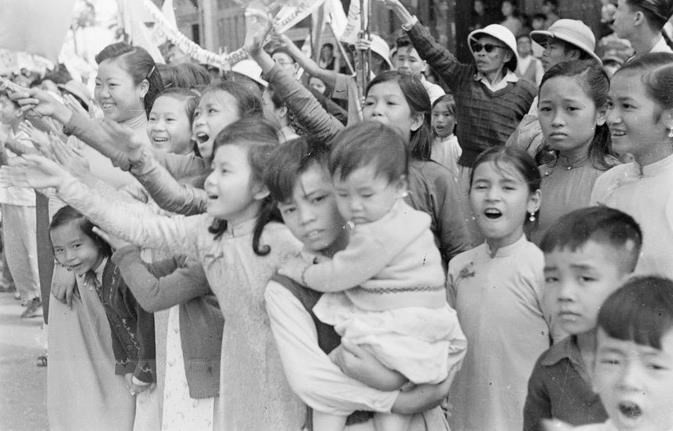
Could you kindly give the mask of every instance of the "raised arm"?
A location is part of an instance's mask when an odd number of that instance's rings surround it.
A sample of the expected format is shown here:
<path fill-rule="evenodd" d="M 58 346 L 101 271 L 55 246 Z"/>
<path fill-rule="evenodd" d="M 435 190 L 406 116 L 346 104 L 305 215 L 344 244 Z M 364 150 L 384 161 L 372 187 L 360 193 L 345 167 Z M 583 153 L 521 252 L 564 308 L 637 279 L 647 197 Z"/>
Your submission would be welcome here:
<path fill-rule="evenodd" d="M 140 159 L 132 162 L 131 172 L 145 188 L 158 205 L 165 210 L 184 215 L 190 215 L 204 213 L 207 205 L 207 196 L 204 190 L 190 185 L 181 183 L 163 166 L 146 150 Z M 204 175 L 207 168 L 204 163 L 190 169 L 189 164 L 197 165 L 196 157 L 185 156 L 181 158 L 167 158 L 163 160 L 167 163 L 171 163 L 174 171 L 184 175 L 198 173 Z"/>
<path fill-rule="evenodd" d="M 334 88 L 335 86 L 338 73 L 334 71 L 321 68 L 319 65 L 308 56 L 291 40 L 286 35 L 282 34 L 278 36 L 278 40 L 281 44 L 297 62 L 309 75 L 318 77 L 331 87 Z"/>
<path fill-rule="evenodd" d="M 262 42 L 268 30 L 263 27 L 250 27 L 246 36 L 246 48 L 251 56 L 260 66 L 267 79 L 273 86 L 275 91 L 285 103 L 295 116 L 295 120 L 317 139 L 327 142 L 345 127 L 339 121 L 328 113 L 324 109 L 311 93 L 288 72 L 274 62 L 270 55 L 262 49 Z"/>
<path fill-rule="evenodd" d="M 208 224 L 204 217 L 197 216 L 186 218 L 182 216 L 171 217 L 159 216 L 153 213 L 145 204 L 126 202 L 121 197 L 113 199 L 110 195 L 103 197 L 77 179 L 53 161 L 37 155 L 23 157 L 16 165 L 3 167 L 0 171 L 0 182 L 11 185 L 29 187 L 40 189 L 51 187 L 55 188 L 60 198 L 82 213 L 87 218 L 107 232 L 133 243 L 144 247 L 166 249 L 175 254 L 196 255 L 199 232 Z"/>
<path fill-rule="evenodd" d="M 435 40 L 427 28 L 420 23 L 416 17 L 410 14 L 399 0 L 381 0 L 399 19 L 403 23 L 402 28 L 406 30 L 412 42 L 420 57 L 424 59 L 441 77 L 444 81 L 454 92 L 464 84 L 467 80 L 471 79 L 474 72 L 472 66 L 460 63 L 454 55 L 447 49 Z"/>

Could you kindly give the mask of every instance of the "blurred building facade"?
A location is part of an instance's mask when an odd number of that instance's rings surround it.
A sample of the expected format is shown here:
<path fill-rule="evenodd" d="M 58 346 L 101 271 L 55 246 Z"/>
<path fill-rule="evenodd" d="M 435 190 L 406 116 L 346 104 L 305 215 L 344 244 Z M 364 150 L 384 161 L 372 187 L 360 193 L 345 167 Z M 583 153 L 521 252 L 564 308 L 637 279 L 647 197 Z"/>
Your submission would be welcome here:
<path fill-rule="evenodd" d="M 216 52 L 232 51 L 242 46 L 245 33 L 244 10 L 239 2 L 232 0 L 173 0 L 179 29 L 187 36 L 207 49 Z M 406 7 L 418 16 L 421 22 L 430 27 L 439 41 L 464 59 L 467 48 L 465 42 L 471 22 L 473 0 L 402 0 Z M 597 1 L 559 0 L 559 15 L 564 18 L 581 19 L 598 33 L 601 3 Z M 386 8 L 376 0 L 372 0 L 372 9 L 370 30 L 379 34 L 392 44 L 401 25 Z M 541 10 L 543 0 L 518 0 L 519 11 L 524 14 L 532 14 Z M 491 14 L 491 19 L 497 22 L 501 0 L 482 0 Z M 296 31 L 296 35 L 307 33 L 310 26 L 310 20 L 305 20 Z M 340 0 L 347 12 L 351 0 Z"/>

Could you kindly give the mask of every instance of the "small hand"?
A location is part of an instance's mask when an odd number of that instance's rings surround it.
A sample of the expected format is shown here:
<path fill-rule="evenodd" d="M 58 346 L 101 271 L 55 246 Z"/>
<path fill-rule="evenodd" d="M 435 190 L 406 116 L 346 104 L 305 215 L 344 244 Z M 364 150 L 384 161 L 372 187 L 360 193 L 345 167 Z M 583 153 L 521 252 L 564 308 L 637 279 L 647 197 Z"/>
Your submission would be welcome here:
<path fill-rule="evenodd" d="M 90 116 L 90 112 L 86 110 L 74 96 L 66 93 L 63 97 L 65 106 L 69 109 L 75 113 L 78 113 L 85 116 Z"/>
<path fill-rule="evenodd" d="M 51 139 L 51 147 L 53 159 L 65 168 L 69 172 L 78 176 L 89 172 L 90 168 L 88 160 L 83 155 L 80 150 L 70 146 L 53 135 L 50 135 Z"/>
<path fill-rule="evenodd" d="M 357 50 L 366 51 L 370 50 L 371 49 L 371 45 L 372 43 L 371 38 L 363 37 L 361 37 L 356 41 L 355 46 Z"/>
<path fill-rule="evenodd" d="M 47 133 L 36 128 L 33 124 L 28 121 L 22 121 L 19 125 L 18 130 L 26 134 L 29 140 L 35 145 L 36 149 L 42 151 L 41 148 L 46 148 L 50 142 Z"/>
<path fill-rule="evenodd" d="M 342 339 L 342 343 L 329 355 L 335 364 L 341 369 L 344 374 L 373 388 L 384 391 L 399 390 L 408 380 L 399 373 L 386 367 L 370 352 L 359 346 Z"/>
<path fill-rule="evenodd" d="M 58 120 L 63 123 L 67 123 L 70 111 L 60 102 L 55 99 L 49 92 L 35 88 L 27 89 L 23 92 L 17 92 L 12 94 L 11 98 L 20 105 L 22 112 L 31 111 L 39 116 L 56 116 Z"/>
<path fill-rule="evenodd" d="M 97 227 L 93 227 L 93 232 L 100 236 L 104 240 L 115 250 L 118 250 L 126 246 L 130 245 L 130 243 L 114 235 L 108 233 L 104 231 Z"/>
<path fill-rule="evenodd" d="M 72 299 L 75 292 L 76 282 L 74 272 L 62 265 L 55 265 L 52 278 L 51 293 L 57 300 L 71 307 L 72 303 Z"/>
<path fill-rule="evenodd" d="M 302 276 L 306 268 L 309 264 L 300 256 L 296 256 L 287 260 L 279 269 L 280 274 L 290 278 L 299 283 L 302 283 Z"/>
<path fill-rule="evenodd" d="M 134 383 L 133 378 L 133 373 L 126 373 L 124 377 L 127 387 L 131 395 L 134 396 L 138 394 L 143 392 L 148 391 L 154 388 L 154 383 L 148 384 L 138 384 Z"/>
<path fill-rule="evenodd" d="M 54 162 L 42 156 L 34 154 L 27 154 L 19 158 L 11 159 L 9 166 L 3 166 L 0 170 L 0 183 L 18 187 L 26 187 L 40 189 L 52 187 L 58 188 L 66 180 L 73 176 L 61 166 Z"/>
<path fill-rule="evenodd" d="M 256 8 L 248 7 L 245 13 L 246 32 L 244 44 L 244 49 L 253 57 L 260 53 L 264 44 L 265 39 L 271 28 L 271 19 L 265 10 Z"/>
<path fill-rule="evenodd" d="M 104 119 L 100 121 L 101 128 L 106 132 L 117 149 L 126 153 L 129 157 L 134 156 L 141 152 L 145 144 L 145 143 L 136 136 L 131 128 L 108 119 Z"/>

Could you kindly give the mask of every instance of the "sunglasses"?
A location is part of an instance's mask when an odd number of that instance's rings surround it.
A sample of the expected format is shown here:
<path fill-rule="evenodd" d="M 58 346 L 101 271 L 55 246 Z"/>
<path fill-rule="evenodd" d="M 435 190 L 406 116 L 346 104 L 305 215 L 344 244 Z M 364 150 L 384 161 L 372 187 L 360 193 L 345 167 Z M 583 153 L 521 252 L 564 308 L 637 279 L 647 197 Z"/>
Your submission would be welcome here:
<path fill-rule="evenodd" d="M 488 43 L 484 43 L 484 44 L 476 42 L 474 42 L 470 44 L 471 50 L 472 48 L 473 53 L 477 53 L 484 49 L 487 53 L 491 53 L 494 49 L 499 48 L 505 49 L 505 46 L 496 44 Z"/>

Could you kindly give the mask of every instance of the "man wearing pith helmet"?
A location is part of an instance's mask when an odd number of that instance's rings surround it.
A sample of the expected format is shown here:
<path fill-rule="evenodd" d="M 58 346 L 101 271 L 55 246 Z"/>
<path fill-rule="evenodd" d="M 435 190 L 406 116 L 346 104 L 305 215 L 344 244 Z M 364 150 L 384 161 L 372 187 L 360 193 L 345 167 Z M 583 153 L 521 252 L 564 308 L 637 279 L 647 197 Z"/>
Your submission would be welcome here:
<path fill-rule="evenodd" d="M 504 25 L 492 24 L 472 32 L 468 35 L 468 42 L 474 61 L 469 64 L 461 63 L 450 51 L 435 40 L 427 28 L 420 24 L 417 18 L 409 13 L 399 0 L 385 0 L 385 4 L 396 14 L 421 58 L 425 60 L 450 88 L 456 102 L 457 137 L 463 152 L 459 160 L 461 195 L 467 196 L 469 185 L 469 170 L 478 155 L 487 148 L 504 145 L 506 141 L 529 108 L 535 95 L 535 87 L 526 80 L 520 80 L 514 72 L 518 62 L 515 36 Z M 472 214 L 467 199 L 461 199 L 461 206 L 465 214 Z M 471 223 L 470 230 L 477 236 L 477 228 Z"/>
<path fill-rule="evenodd" d="M 570 19 L 560 19 L 555 22 L 546 30 L 537 30 L 531 32 L 531 38 L 537 43 L 544 47 L 542 58 L 543 65 L 545 72 L 556 64 L 567 61 L 591 59 L 601 63 L 601 61 L 597 54 L 594 52 L 596 43 L 595 36 L 589 27 L 581 21 Z"/>

